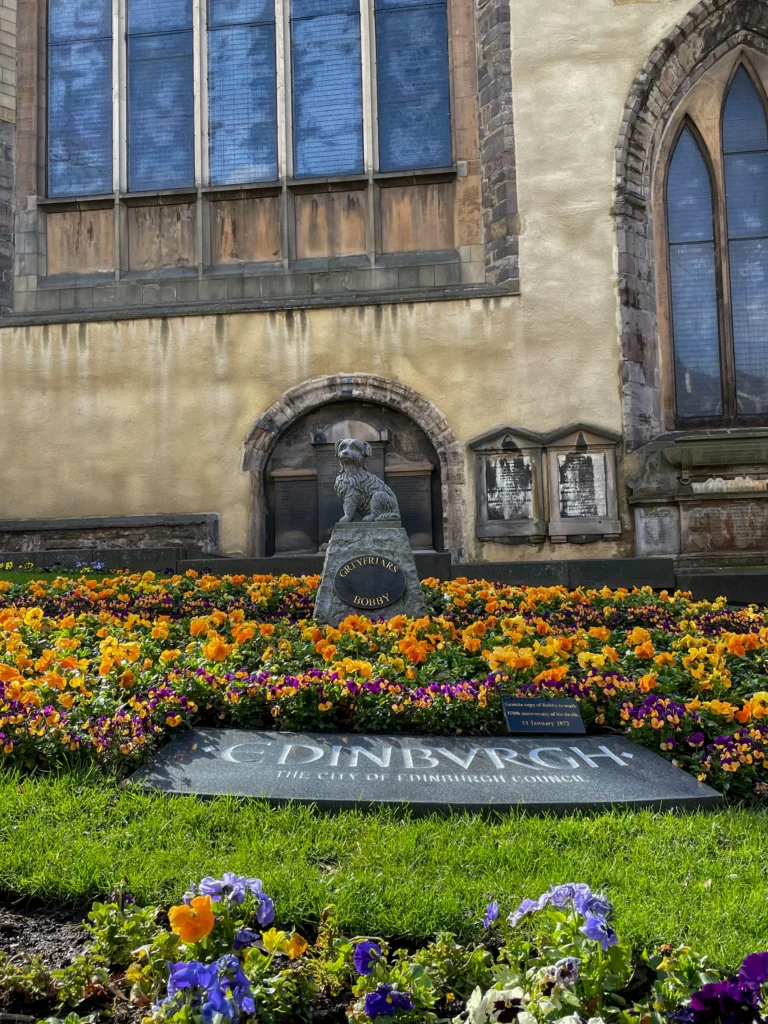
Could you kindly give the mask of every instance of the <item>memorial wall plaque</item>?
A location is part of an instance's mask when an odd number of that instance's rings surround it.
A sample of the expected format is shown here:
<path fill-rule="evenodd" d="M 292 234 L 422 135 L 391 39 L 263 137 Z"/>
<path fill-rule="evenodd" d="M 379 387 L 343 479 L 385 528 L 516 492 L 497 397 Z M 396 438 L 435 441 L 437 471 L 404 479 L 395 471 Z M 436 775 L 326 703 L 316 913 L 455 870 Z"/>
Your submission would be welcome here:
<path fill-rule="evenodd" d="M 470 446 L 476 453 L 477 462 L 476 471 L 477 506 L 476 533 L 479 539 L 498 539 L 510 543 L 541 542 L 547 534 L 543 493 L 543 453 L 540 435 L 514 428 L 497 428 L 470 442 Z"/>
<path fill-rule="evenodd" d="M 544 439 L 550 491 L 549 509 L 550 513 L 549 534 L 554 543 L 577 542 L 581 543 L 600 538 L 616 538 L 622 532 L 618 512 L 616 474 L 616 447 L 621 440 L 620 436 L 595 427 L 577 424 L 556 431 Z"/>
<path fill-rule="evenodd" d="M 131 783 L 168 792 L 208 795 L 225 794 L 265 798 L 277 802 L 294 801 L 332 808 L 381 804 L 409 804 L 415 809 L 505 809 L 515 807 L 554 812 L 616 805 L 695 808 L 720 806 L 722 796 L 654 753 L 620 736 L 541 738 L 402 736 L 312 733 L 307 734 L 204 728 L 177 737 L 131 776 Z"/>
<path fill-rule="evenodd" d="M 678 506 L 672 504 L 657 506 L 635 506 L 636 551 L 639 556 L 650 556 L 666 554 L 676 554 L 680 552 L 680 514 Z"/>
<path fill-rule="evenodd" d="M 489 520 L 513 521 L 518 520 L 530 520 L 533 516 L 533 469 L 531 457 L 523 454 L 511 455 L 486 456 L 485 475 L 488 515 Z"/>
<path fill-rule="evenodd" d="M 563 734 L 584 735 L 586 731 L 583 722 L 578 701 L 571 699 L 553 699 L 526 697 L 520 697 L 504 694 L 502 698 L 502 707 L 510 734 Z"/>
<path fill-rule="evenodd" d="M 313 472 L 302 477 L 283 474 L 273 477 L 275 528 L 275 552 L 311 551 L 316 549 L 318 507 L 316 474 Z"/>
<path fill-rule="evenodd" d="M 698 505 L 684 503 L 681 507 L 681 534 L 682 552 L 687 553 L 758 551 L 768 550 L 768 501 L 762 500 L 725 502 L 710 502 Z"/>
<path fill-rule="evenodd" d="M 434 548 L 432 508 L 432 486 L 431 475 L 432 471 L 431 466 L 428 471 L 419 474 L 409 473 L 386 473 L 385 480 L 396 495 L 400 511 L 402 524 L 408 534 L 412 548 L 430 549 Z"/>
<path fill-rule="evenodd" d="M 401 567 L 390 559 L 374 555 L 363 555 L 346 561 L 336 573 L 334 584 L 336 592 L 343 602 L 355 608 L 368 611 L 389 606 L 401 597 L 406 587 L 406 577 Z"/>
<path fill-rule="evenodd" d="M 561 513 L 563 517 L 579 517 L 584 518 L 605 517 L 607 513 L 606 470 L 604 453 L 591 453 L 586 450 L 558 455 L 559 491 Z"/>

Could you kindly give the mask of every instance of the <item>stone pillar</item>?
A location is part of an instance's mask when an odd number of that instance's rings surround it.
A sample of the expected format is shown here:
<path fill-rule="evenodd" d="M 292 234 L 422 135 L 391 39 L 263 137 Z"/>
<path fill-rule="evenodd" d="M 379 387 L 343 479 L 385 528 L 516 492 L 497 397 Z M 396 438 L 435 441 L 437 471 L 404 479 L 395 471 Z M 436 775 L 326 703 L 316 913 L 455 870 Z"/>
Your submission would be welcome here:
<path fill-rule="evenodd" d="M 0 0 L 0 316 L 13 311 L 14 217 L 15 122 L 16 118 L 16 0 Z"/>

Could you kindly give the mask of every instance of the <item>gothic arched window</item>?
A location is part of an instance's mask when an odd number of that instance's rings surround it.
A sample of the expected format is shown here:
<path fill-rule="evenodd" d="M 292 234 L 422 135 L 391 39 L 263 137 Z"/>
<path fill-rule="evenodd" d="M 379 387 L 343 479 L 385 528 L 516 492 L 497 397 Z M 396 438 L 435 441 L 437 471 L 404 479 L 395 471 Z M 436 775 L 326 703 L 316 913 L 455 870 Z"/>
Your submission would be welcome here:
<path fill-rule="evenodd" d="M 768 419 L 768 122 L 762 92 L 744 64 L 739 64 L 723 96 L 718 150 L 714 148 L 712 131 L 707 144 L 689 119 L 684 120 L 671 153 L 665 191 L 669 278 L 670 322 L 674 356 L 675 421 L 682 425 L 711 424 L 715 425 L 752 424 Z"/>

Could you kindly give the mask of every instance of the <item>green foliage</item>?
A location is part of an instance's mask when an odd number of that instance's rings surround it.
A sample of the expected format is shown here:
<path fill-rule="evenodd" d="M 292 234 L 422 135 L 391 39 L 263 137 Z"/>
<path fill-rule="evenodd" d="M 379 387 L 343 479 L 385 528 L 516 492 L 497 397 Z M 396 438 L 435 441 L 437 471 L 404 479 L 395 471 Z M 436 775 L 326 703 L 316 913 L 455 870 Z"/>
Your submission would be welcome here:
<path fill-rule="evenodd" d="M 328 904 L 336 905 L 331 935 L 382 934 L 411 945 L 448 929 L 462 941 L 480 936 L 479 921 L 488 898 L 495 897 L 508 907 L 554 883 L 578 879 L 605 891 L 615 905 L 617 925 L 636 948 L 687 945 L 706 954 L 716 969 L 732 970 L 746 954 L 764 946 L 768 881 L 764 869 L 768 819 L 762 812 L 734 808 L 715 813 L 685 814 L 623 811 L 555 818 L 510 813 L 486 820 L 475 815 L 413 818 L 399 811 L 325 813 L 298 806 L 276 808 L 264 803 L 223 797 L 206 801 L 126 791 L 93 772 L 31 778 L 0 772 L 0 889 L 8 893 L 82 906 L 109 893 L 120 876 L 126 876 L 139 906 L 175 901 L 192 879 L 232 870 L 251 874 L 256 867 L 279 909 L 280 921 L 313 935 Z"/>
<path fill-rule="evenodd" d="M 95 902 L 88 916 L 88 929 L 94 938 L 93 951 L 112 965 L 126 967 L 135 959 L 135 950 L 147 943 L 151 943 L 157 931 L 157 920 L 160 910 L 156 907 L 138 907 L 134 905 L 122 906 L 118 903 L 105 903 Z"/>
<path fill-rule="evenodd" d="M 649 1024 L 666 1024 L 668 1013 L 676 1008 L 688 993 L 716 980 L 716 975 L 708 969 L 706 957 L 698 956 L 685 946 L 674 949 L 667 946 L 657 953 L 650 954 L 646 951 L 643 959 L 656 974 L 653 988 L 652 1013 Z"/>
<path fill-rule="evenodd" d="M 292 964 L 290 969 L 275 966 L 275 957 L 264 954 L 255 947 L 246 952 L 244 959 L 244 971 L 250 982 L 255 1004 L 255 1019 L 262 1024 L 277 1024 L 284 1021 L 312 1020 L 311 1003 L 319 990 L 308 963 Z"/>

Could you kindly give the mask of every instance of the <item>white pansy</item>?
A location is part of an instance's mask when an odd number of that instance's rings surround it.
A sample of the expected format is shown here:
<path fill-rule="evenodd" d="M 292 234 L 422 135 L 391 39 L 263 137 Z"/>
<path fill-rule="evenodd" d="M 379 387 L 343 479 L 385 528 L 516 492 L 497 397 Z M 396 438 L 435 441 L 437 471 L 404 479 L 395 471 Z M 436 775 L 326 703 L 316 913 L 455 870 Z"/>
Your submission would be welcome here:
<path fill-rule="evenodd" d="M 473 992 L 467 1002 L 466 1009 L 470 1024 L 483 1024 L 485 1019 L 484 1014 L 484 1010 L 482 1010 L 482 1016 L 480 1015 L 483 998 L 483 994 L 481 988 L 477 987 Z M 455 1023 L 462 1021 L 462 1016 L 455 1018 Z"/>
<path fill-rule="evenodd" d="M 537 1024 L 534 1016 L 523 1009 L 525 998 L 524 990 L 519 987 L 508 989 L 490 989 L 484 995 L 479 987 L 474 990 L 467 1003 L 466 1009 L 469 1024 L 495 1024 L 511 1008 L 519 1007 L 517 1019 L 518 1024 Z"/>

